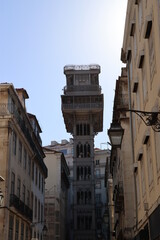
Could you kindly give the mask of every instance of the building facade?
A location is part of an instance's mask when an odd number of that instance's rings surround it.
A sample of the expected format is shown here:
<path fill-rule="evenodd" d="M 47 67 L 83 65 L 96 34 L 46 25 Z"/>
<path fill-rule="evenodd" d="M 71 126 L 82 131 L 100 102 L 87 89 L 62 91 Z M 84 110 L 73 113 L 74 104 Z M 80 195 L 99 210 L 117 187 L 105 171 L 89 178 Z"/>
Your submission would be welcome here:
<path fill-rule="evenodd" d="M 45 200 L 45 223 L 48 229 L 46 239 L 49 240 L 53 239 L 66 240 L 68 239 L 67 222 L 67 210 L 68 198 L 69 180 L 68 175 L 69 177 L 69 169 L 67 165 L 66 160 L 63 153 L 61 152 L 56 151 L 49 147 L 44 147 L 44 152 L 46 156 L 44 160 L 46 165 L 48 169 L 48 178 L 46 179 Z"/>
<path fill-rule="evenodd" d="M 64 154 L 68 168 L 69 168 L 70 175 L 68 177 L 70 185 L 68 190 L 67 193 L 68 193 L 67 198 L 67 220 L 66 227 L 67 231 L 66 233 L 67 239 L 71 240 L 75 239 L 73 237 L 73 140 L 71 137 L 68 142 L 66 139 L 61 140 L 61 144 L 56 141 L 51 141 L 51 143 L 47 148 L 54 150 L 58 152 L 62 152 Z"/>
<path fill-rule="evenodd" d="M 134 239 L 149 239 L 153 240 L 160 239 L 160 232 L 159 225 L 160 217 L 159 213 L 160 205 L 159 201 L 160 197 L 160 166 L 160 151 L 160 128 L 155 123 L 159 118 L 159 114 L 150 114 L 148 120 L 144 115 L 139 112 L 139 116 L 135 111 L 155 112 L 159 112 L 160 102 L 160 86 L 159 82 L 160 68 L 158 67 L 160 62 L 160 54 L 159 50 L 160 46 L 160 1 L 158 0 L 153 1 L 145 0 L 135 0 L 133 1 L 128 1 L 125 27 L 121 59 L 125 63 L 127 68 L 128 88 L 128 106 L 130 110 L 135 110 L 128 112 L 129 119 L 131 140 L 130 139 L 131 147 L 130 156 L 131 156 L 133 163 L 135 194 L 135 210 L 133 232 Z M 123 140 L 125 143 L 128 136 L 124 135 Z M 146 126 L 146 124 L 151 126 Z"/>
<path fill-rule="evenodd" d="M 104 150 L 97 148 L 95 148 L 94 151 L 94 166 L 95 186 L 95 202 L 96 222 L 96 239 L 101 239 L 108 240 L 109 238 L 108 234 L 109 228 L 109 227 L 105 221 L 104 216 L 106 214 L 107 208 L 107 203 L 109 200 L 107 196 L 106 191 L 105 173 L 106 169 L 107 159 L 110 158 L 110 150 L 108 149 Z"/>
<path fill-rule="evenodd" d="M 94 149 L 94 177 L 96 186 L 95 191 L 95 203 L 96 225 L 96 239 L 101 239 L 99 238 L 105 239 L 109 239 L 109 237 L 107 238 L 107 233 L 105 232 L 109 230 L 104 220 L 104 215 L 107 207 L 106 203 L 108 200 L 106 194 L 105 176 L 106 164 L 106 160 L 111 157 L 110 156 L 110 150 L 106 149 L 102 149 L 104 150 L 97 148 Z M 68 192 L 68 198 L 67 219 L 68 217 L 67 224 L 67 235 L 69 240 L 74 239 L 73 236 L 73 222 L 74 224 L 73 215 L 73 201 L 74 197 L 73 190 L 73 185 L 74 181 L 73 176 L 73 139 L 67 140 L 64 139 L 59 143 L 55 141 L 51 141 L 51 145 L 47 146 L 47 148 L 53 149 L 57 151 L 62 152 L 64 153 L 67 164 L 70 170 L 69 180 L 70 184 L 70 186 Z"/>
<path fill-rule="evenodd" d="M 4 197 L 3 203 L 0 207 L 0 239 L 4 240 L 23 239 L 28 239 L 35 238 L 40 240 L 44 238 L 42 233 L 44 222 L 44 182 L 47 175 L 47 169 L 43 161 L 44 153 L 41 144 L 40 134 L 41 130 L 35 115 L 29 114 L 26 112 L 25 101 L 28 97 L 27 92 L 23 89 L 15 89 L 12 84 L 5 83 L 0 85 L 0 129 L 1 127 L 0 136 L 0 161 L 1 163 L 0 174 L 4 179 L 4 181 L 0 183 L 1 190 Z"/>
<path fill-rule="evenodd" d="M 103 121 L 103 95 L 99 86 L 99 80 L 98 76 L 100 72 L 100 65 L 78 65 L 76 66 L 72 65 L 64 66 L 64 73 L 66 76 L 66 81 L 67 85 L 64 89 L 64 95 L 61 96 L 62 100 L 62 111 L 67 132 L 70 132 L 73 136 L 73 190 L 74 199 L 73 206 L 73 224 L 74 240 L 85 240 L 95 239 L 96 234 L 95 217 L 95 191 L 94 168 L 94 137 L 98 132 L 102 131 Z"/>
<path fill-rule="evenodd" d="M 134 162 L 132 158 L 132 149 L 130 129 L 130 115 L 122 110 L 129 109 L 128 98 L 128 85 L 127 72 L 126 68 L 122 68 L 121 75 L 116 82 L 114 102 L 113 111 L 113 116 L 112 123 L 120 123 L 124 131 L 123 138 L 121 146 L 112 146 L 110 162 L 110 171 L 112 176 L 113 182 L 112 191 L 110 191 L 109 195 L 112 194 L 113 195 L 109 197 L 110 201 L 113 199 L 114 209 L 114 219 L 113 224 L 111 228 L 112 234 L 112 238 L 119 240 L 124 239 L 129 240 L 133 239 L 134 235 L 134 230 L 136 223 L 136 208 L 135 204 L 136 202 L 135 185 L 135 181 Z M 110 223 L 112 220 L 110 217 Z"/>

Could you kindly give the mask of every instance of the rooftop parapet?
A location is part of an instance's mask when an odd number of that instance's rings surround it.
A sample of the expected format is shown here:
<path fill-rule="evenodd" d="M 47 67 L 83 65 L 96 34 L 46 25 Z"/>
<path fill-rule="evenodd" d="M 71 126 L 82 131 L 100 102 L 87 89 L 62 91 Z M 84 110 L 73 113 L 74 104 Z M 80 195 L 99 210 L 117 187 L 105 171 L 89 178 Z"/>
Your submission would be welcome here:
<path fill-rule="evenodd" d="M 88 70 L 86 71 L 91 70 L 98 70 L 100 73 L 100 66 L 97 64 L 91 64 L 89 65 L 68 65 L 64 66 L 64 74 L 66 71 L 70 71 L 70 70 L 75 71 L 84 70 L 84 71 Z"/>

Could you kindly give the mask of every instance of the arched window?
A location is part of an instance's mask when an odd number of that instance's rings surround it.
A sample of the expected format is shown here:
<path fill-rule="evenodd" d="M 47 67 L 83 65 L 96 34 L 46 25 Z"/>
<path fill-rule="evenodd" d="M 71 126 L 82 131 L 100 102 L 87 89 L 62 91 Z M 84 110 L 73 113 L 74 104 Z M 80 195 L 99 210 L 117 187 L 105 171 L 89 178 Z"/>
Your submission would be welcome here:
<path fill-rule="evenodd" d="M 83 156 L 83 146 L 84 145 L 80 144 L 80 153 L 81 159 Z"/>
<path fill-rule="evenodd" d="M 82 159 L 83 155 L 83 146 L 80 142 L 79 144 L 77 144 L 76 150 L 76 154 L 77 158 L 80 158 L 81 157 Z"/>
<path fill-rule="evenodd" d="M 90 157 L 90 145 L 88 143 L 87 150 L 87 157 Z"/>
<path fill-rule="evenodd" d="M 86 123 L 78 123 L 76 126 L 76 135 L 79 136 L 80 135 L 81 136 L 86 135 L 90 135 L 90 125 Z"/>
<path fill-rule="evenodd" d="M 84 148 L 84 158 L 88 157 L 87 156 L 87 145 L 85 143 Z"/>
<path fill-rule="evenodd" d="M 76 151 L 77 159 L 80 155 L 79 143 L 76 148 Z"/>
<path fill-rule="evenodd" d="M 81 167 L 81 179 L 84 179 L 84 169 L 85 168 Z"/>
<path fill-rule="evenodd" d="M 77 204 L 80 204 L 80 192 L 77 192 Z"/>
<path fill-rule="evenodd" d="M 80 133 L 79 128 L 79 124 L 77 124 L 76 127 L 76 133 L 79 137 Z"/>
<path fill-rule="evenodd" d="M 79 167 L 77 167 L 77 180 L 79 180 Z"/>
<path fill-rule="evenodd" d="M 91 125 L 87 124 L 87 135 L 90 135 L 90 126 Z"/>

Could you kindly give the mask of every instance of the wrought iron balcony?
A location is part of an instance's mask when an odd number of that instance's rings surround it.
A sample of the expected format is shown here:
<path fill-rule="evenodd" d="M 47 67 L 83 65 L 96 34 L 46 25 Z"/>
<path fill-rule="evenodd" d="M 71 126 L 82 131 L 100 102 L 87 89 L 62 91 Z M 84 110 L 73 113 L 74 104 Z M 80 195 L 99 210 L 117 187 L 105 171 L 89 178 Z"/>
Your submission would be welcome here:
<path fill-rule="evenodd" d="M 25 204 L 22 200 L 18 199 L 20 198 L 18 197 L 14 194 L 10 194 L 10 207 L 15 207 L 15 208 L 19 213 L 23 215 L 31 221 L 32 221 L 32 219 L 33 211 L 26 205 Z"/>

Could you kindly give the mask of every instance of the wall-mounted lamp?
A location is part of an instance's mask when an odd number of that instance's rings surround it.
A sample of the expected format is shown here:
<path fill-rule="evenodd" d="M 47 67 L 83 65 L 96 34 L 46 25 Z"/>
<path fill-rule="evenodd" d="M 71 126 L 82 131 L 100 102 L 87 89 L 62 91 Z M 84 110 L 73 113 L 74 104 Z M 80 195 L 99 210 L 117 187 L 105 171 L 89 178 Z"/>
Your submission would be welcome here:
<path fill-rule="evenodd" d="M 146 126 L 151 126 L 154 131 L 156 132 L 160 132 L 160 112 L 148 112 L 136 110 L 128 109 L 118 109 L 117 111 L 121 113 L 122 112 L 132 112 L 136 114 L 142 119 Z M 111 145 L 114 147 L 121 147 L 121 144 L 124 132 L 124 129 L 123 129 L 118 121 L 113 121 L 113 123 L 111 123 L 111 126 L 109 130 L 108 131 L 108 135 L 110 139 Z"/>
<path fill-rule="evenodd" d="M 117 148 L 121 147 L 122 140 L 124 132 L 124 130 L 121 126 L 119 122 L 113 122 L 113 124 L 112 122 L 109 130 L 108 128 L 108 135 L 110 139 L 110 141 L 112 146 Z"/>
<path fill-rule="evenodd" d="M 160 112 L 149 112 L 137 110 L 129 109 L 118 109 L 119 112 L 132 112 L 139 116 L 142 119 L 146 126 L 151 126 L 154 131 L 156 132 L 160 132 Z"/>

